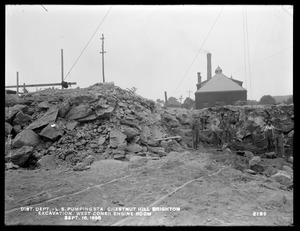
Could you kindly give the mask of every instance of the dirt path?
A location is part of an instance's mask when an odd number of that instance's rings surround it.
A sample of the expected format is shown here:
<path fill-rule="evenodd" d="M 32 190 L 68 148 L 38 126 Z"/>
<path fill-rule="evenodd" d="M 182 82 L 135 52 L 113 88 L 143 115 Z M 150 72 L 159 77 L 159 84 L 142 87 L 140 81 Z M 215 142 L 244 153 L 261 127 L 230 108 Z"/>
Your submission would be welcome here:
<path fill-rule="evenodd" d="M 293 191 L 285 188 L 281 185 L 261 175 L 250 175 L 233 168 L 236 160 L 236 155 L 219 154 L 209 150 L 202 149 L 196 152 L 172 153 L 159 160 L 149 160 L 145 163 L 131 163 L 112 160 L 96 161 L 89 170 L 78 172 L 65 168 L 50 170 L 11 170 L 6 172 L 5 181 L 5 225 L 12 225 L 115 225 L 165 225 L 169 226 L 192 225 L 219 225 L 224 226 L 247 225 L 283 225 L 287 226 L 293 224 Z M 81 208 L 91 208 L 98 211 L 77 215 L 75 209 Z M 181 211 L 153 211 L 152 207 L 167 208 L 174 210 L 178 209 Z M 59 215 L 40 215 L 56 208 Z M 117 209 L 126 211 L 113 212 Z M 33 211 L 20 211 L 28 209 Z M 139 209 L 143 212 L 137 214 Z M 37 210 L 42 210 L 39 215 Z M 262 216 L 254 216 L 255 213 Z"/>

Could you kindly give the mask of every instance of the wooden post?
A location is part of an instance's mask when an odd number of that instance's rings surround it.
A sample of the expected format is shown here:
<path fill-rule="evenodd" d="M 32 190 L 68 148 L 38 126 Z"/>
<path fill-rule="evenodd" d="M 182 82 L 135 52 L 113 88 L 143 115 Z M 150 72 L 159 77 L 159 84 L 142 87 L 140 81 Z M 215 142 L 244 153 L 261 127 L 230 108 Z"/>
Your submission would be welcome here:
<path fill-rule="evenodd" d="M 168 99 L 167 98 L 167 92 L 166 91 L 164 92 L 165 96 L 165 107 L 169 106 L 167 104 Z"/>
<path fill-rule="evenodd" d="M 61 49 L 61 79 L 62 83 L 64 80 L 64 76 L 63 61 L 63 49 Z M 62 88 L 63 90 L 63 85 Z"/>
<path fill-rule="evenodd" d="M 17 95 L 19 95 L 19 73 L 17 71 Z"/>

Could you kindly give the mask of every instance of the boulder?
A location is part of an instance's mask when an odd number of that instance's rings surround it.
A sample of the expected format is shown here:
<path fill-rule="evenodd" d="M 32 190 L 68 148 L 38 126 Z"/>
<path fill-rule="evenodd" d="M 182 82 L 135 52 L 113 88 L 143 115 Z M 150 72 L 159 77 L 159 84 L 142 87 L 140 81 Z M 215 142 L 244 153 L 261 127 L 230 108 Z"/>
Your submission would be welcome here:
<path fill-rule="evenodd" d="M 46 155 L 39 159 L 38 164 L 40 168 L 45 169 L 55 169 L 57 166 L 56 159 L 56 155 L 54 154 L 50 154 L 52 155 Z"/>
<path fill-rule="evenodd" d="M 281 168 L 284 170 L 292 179 L 293 177 L 293 169 L 290 167 L 286 165 Z"/>
<path fill-rule="evenodd" d="M 78 122 L 76 121 L 72 122 L 70 122 L 66 124 L 66 128 L 71 131 L 75 129 L 78 124 Z"/>
<path fill-rule="evenodd" d="M 20 104 L 17 104 L 12 107 L 7 108 L 6 106 L 5 111 L 5 121 L 9 122 L 13 122 L 12 121 L 17 113 L 22 110 L 22 111 L 26 111 L 28 108 L 28 106 Z"/>
<path fill-rule="evenodd" d="M 39 108 L 44 109 L 48 109 L 49 107 L 49 106 L 48 102 L 44 101 L 40 103 L 36 106 Z"/>
<path fill-rule="evenodd" d="M 107 139 L 103 136 L 100 136 L 98 140 L 98 145 L 103 145 L 106 140 Z"/>
<path fill-rule="evenodd" d="M 82 104 L 78 106 L 73 108 L 69 111 L 65 117 L 66 118 L 69 120 L 75 120 L 89 116 L 91 113 L 92 115 L 92 111 L 89 105 L 87 104 Z"/>
<path fill-rule="evenodd" d="M 107 108 L 103 109 L 98 109 L 95 111 L 96 115 L 97 120 L 98 119 L 101 119 L 110 118 L 115 108 L 112 106 L 108 106 Z"/>
<path fill-rule="evenodd" d="M 250 161 L 249 159 L 249 165 L 250 167 L 256 165 L 258 165 L 261 160 L 262 159 L 258 156 L 253 157 Z"/>
<path fill-rule="evenodd" d="M 16 165 L 20 166 L 21 167 L 25 166 L 28 159 L 29 159 L 30 155 L 32 155 L 33 151 L 33 147 L 26 146 L 22 146 L 24 147 L 14 150 L 12 150 L 11 162 Z"/>
<path fill-rule="evenodd" d="M 254 155 L 251 151 L 244 151 L 244 156 L 251 159 L 255 156 Z"/>
<path fill-rule="evenodd" d="M 127 136 L 125 134 L 118 130 L 114 130 L 110 131 L 110 147 L 114 148 L 126 146 L 127 144 L 126 140 Z"/>
<path fill-rule="evenodd" d="M 189 120 L 187 119 L 189 119 L 186 113 L 179 111 L 181 112 L 177 112 L 176 114 L 176 118 L 180 121 L 179 122 L 184 125 L 185 124 L 189 124 Z"/>
<path fill-rule="evenodd" d="M 290 176 L 284 171 L 278 171 L 278 172 L 270 177 L 271 178 L 283 185 L 287 186 L 291 185 L 293 181 L 292 180 L 291 176 Z"/>
<path fill-rule="evenodd" d="M 89 155 L 83 159 L 82 162 L 83 163 L 88 164 L 86 165 L 90 165 L 95 161 L 95 157 L 93 155 Z"/>
<path fill-rule="evenodd" d="M 168 153 L 172 151 L 181 152 L 185 151 L 184 150 L 182 147 L 177 141 L 173 140 L 170 140 L 166 142 L 165 152 L 166 151 Z"/>
<path fill-rule="evenodd" d="M 174 115 L 173 115 L 167 113 L 163 114 L 163 117 L 162 117 L 164 121 L 168 124 L 169 124 L 170 127 L 174 128 L 179 126 L 179 122 Z"/>
<path fill-rule="evenodd" d="M 56 124 L 50 124 L 44 128 L 39 134 L 39 135 L 48 139 L 52 141 L 54 141 L 60 137 L 64 134 L 64 131 Z"/>
<path fill-rule="evenodd" d="M 83 171 L 89 169 L 90 167 L 88 164 L 84 163 L 78 163 L 73 169 L 73 171 Z"/>
<path fill-rule="evenodd" d="M 128 140 L 130 140 L 139 135 L 139 131 L 136 128 L 130 127 L 126 125 L 121 125 L 120 128 L 121 131 L 126 135 Z"/>
<path fill-rule="evenodd" d="M 223 151 L 224 154 L 233 154 L 230 148 L 225 148 Z"/>
<path fill-rule="evenodd" d="M 85 123 L 83 122 L 86 122 L 93 121 L 97 119 L 97 117 L 95 113 L 93 113 L 83 118 L 77 119 L 77 121 Z"/>
<path fill-rule="evenodd" d="M 32 131 L 33 130 L 26 129 L 19 133 L 14 139 L 12 143 L 12 147 L 15 148 L 19 148 L 24 146 L 28 146 L 35 147 L 39 144 L 40 140 L 39 135 Z"/>
<path fill-rule="evenodd" d="M 22 130 L 21 125 L 14 125 L 13 130 L 14 128 L 15 133 L 17 134 Z"/>
<path fill-rule="evenodd" d="M 14 164 L 10 162 L 11 163 L 5 163 L 5 170 L 14 169 L 18 169 L 19 167 L 19 166 Z"/>
<path fill-rule="evenodd" d="M 289 132 L 288 135 L 289 138 L 293 138 L 294 134 L 294 130 L 293 130 Z"/>
<path fill-rule="evenodd" d="M 127 146 L 126 150 L 129 152 L 137 153 L 143 151 L 142 147 L 140 145 L 136 144 L 131 144 Z"/>
<path fill-rule="evenodd" d="M 287 161 L 290 163 L 293 163 L 293 156 L 290 156 Z"/>
<path fill-rule="evenodd" d="M 40 118 L 29 125 L 26 129 L 30 129 L 33 130 L 39 128 L 40 128 L 49 124 L 50 123 L 54 123 L 56 120 L 58 112 L 58 109 L 56 108 L 51 108 Z"/>
<path fill-rule="evenodd" d="M 5 122 L 5 134 L 6 136 L 10 134 L 13 128 L 9 123 Z"/>
<path fill-rule="evenodd" d="M 66 102 L 63 102 L 59 108 L 58 113 L 58 117 L 64 118 L 70 110 L 71 109 L 71 105 L 70 105 L 69 101 L 64 101 Z"/>
<path fill-rule="evenodd" d="M 20 124 L 18 125 L 24 126 L 30 123 L 31 119 L 32 119 L 31 116 L 25 114 L 21 111 L 19 111 L 16 115 L 14 120 L 13 123 L 15 125 Z"/>

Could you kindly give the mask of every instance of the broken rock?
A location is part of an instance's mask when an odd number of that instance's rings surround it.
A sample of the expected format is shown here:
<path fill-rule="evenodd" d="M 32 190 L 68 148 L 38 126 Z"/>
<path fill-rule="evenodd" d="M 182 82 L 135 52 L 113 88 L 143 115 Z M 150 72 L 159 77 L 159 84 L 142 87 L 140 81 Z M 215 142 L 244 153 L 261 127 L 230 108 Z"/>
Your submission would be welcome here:
<path fill-rule="evenodd" d="M 127 145 L 126 138 L 127 136 L 125 134 L 118 130 L 114 130 L 110 131 L 110 147 L 114 148 L 126 146 Z"/>
<path fill-rule="evenodd" d="M 67 102 L 63 102 L 63 103 L 59 108 L 58 113 L 58 117 L 64 118 L 70 110 L 71 109 L 71 105 L 70 105 L 69 101 L 65 101 Z"/>
<path fill-rule="evenodd" d="M 39 135 L 48 139 L 52 141 L 53 141 L 60 137 L 64 134 L 64 131 L 56 124 L 50 124 L 42 130 L 39 134 Z"/>
<path fill-rule="evenodd" d="M 56 120 L 58 112 L 58 109 L 56 108 L 51 108 L 39 119 L 29 125 L 26 129 L 30 129 L 33 130 L 41 127 L 44 126 L 48 125 L 50 123 L 54 123 Z"/>
<path fill-rule="evenodd" d="M 128 145 L 126 149 L 127 149 L 128 153 L 129 152 L 137 153 L 143 151 L 142 147 L 140 145 L 136 144 L 131 144 L 129 145 Z"/>
<path fill-rule="evenodd" d="M 86 170 L 90 168 L 90 166 L 85 163 L 78 163 L 73 169 L 73 171 L 82 171 Z"/>
<path fill-rule="evenodd" d="M 278 172 L 270 177 L 271 178 L 272 178 L 281 184 L 285 185 L 286 186 L 290 186 L 288 185 L 292 184 L 292 179 L 286 172 L 282 171 L 278 171 Z"/>
<path fill-rule="evenodd" d="M 25 114 L 21 111 L 19 111 L 16 115 L 14 120 L 13 123 L 15 125 L 20 124 L 18 125 L 24 126 L 30 123 L 31 119 L 31 116 Z"/>
<path fill-rule="evenodd" d="M 98 109 L 94 112 L 96 112 L 96 117 L 97 119 L 101 119 L 110 118 L 114 110 L 114 107 L 112 106 L 107 107 L 109 108 L 103 109 Z"/>
<path fill-rule="evenodd" d="M 78 124 L 78 122 L 76 121 L 72 122 L 70 122 L 66 124 L 66 128 L 71 131 L 75 129 Z"/>
<path fill-rule="evenodd" d="M 11 158 L 11 162 L 21 167 L 25 165 L 28 159 L 33 152 L 33 147 L 26 146 L 22 146 L 24 147 L 14 150 L 13 151 Z"/>
<path fill-rule="evenodd" d="M 166 151 L 168 153 L 172 151 L 181 152 L 185 151 L 184 150 L 182 147 L 177 141 L 173 140 L 170 140 L 166 142 L 165 152 Z"/>
<path fill-rule="evenodd" d="M 259 164 L 259 163 L 261 160 L 262 159 L 258 156 L 253 157 L 249 162 L 249 165 L 250 167 L 255 165 Z"/>
<path fill-rule="evenodd" d="M 20 104 L 17 104 L 12 107 L 6 108 L 5 109 L 5 121 L 12 122 L 12 121 L 17 113 L 22 110 L 22 111 L 26 111 L 28 108 L 28 106 Z"/>
<path fill-rule="evenodd" d="M 92 111 L 88 104 L 84 104 L 80 105 L 71 109 L 67 114 L 65 117 L 69 120 L 75 120 L 89 116 L 91 113 L 92 115 Z"/>
<path fill-rule="evenodd" d="M 82 162 L 83 163 L 88 164 L 86 165 L 90 165 L 95 161 L 95 157 L 92 155 L 88 155 L 90 156 L 85 157 Z"/>
<path fill-rule="evenodd" d="M 17 133 L 17 134 L 22 130 L 21 125 L 14 125 L 13 130 L 14 128 L 15 133 Z"/>
<path fill-rule="evenodd" d="M 14 139 L 12 143 L 12 147 L 17 148 L 19 148 L 24 146 L 28 146 L 35 147 L 39 144 L 40 140 L 39 135 L 38 135 L 34 132 L 32 130 L 26 129 L 19 133 Z"/>
<path fill-rule="evenodd" d="M 9 123 L 5 122 L 5 134 L 6 136 L 10 134 L 13 128 Z"/>

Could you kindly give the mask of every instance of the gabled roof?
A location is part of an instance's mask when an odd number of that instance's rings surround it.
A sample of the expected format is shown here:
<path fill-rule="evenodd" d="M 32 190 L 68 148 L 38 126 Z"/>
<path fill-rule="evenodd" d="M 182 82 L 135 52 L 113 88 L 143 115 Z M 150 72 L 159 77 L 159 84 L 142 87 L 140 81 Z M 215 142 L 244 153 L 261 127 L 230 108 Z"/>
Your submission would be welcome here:
<path fill-rule="evenodd" d="M 230 91 L 246 91 L 246 89 L 242 87 L 232 79 L 229 78 L 223 74 L 221 68 L 218 67 L 216 71 L 216 75 L 215 75 L 209 80 L 205 83 L 205 85 L 200 88 L 197 92 L 211 92 Z"/>

